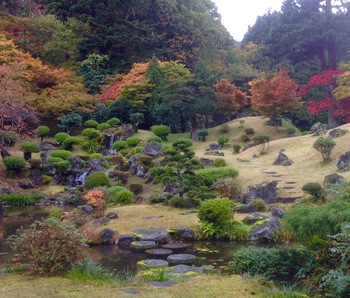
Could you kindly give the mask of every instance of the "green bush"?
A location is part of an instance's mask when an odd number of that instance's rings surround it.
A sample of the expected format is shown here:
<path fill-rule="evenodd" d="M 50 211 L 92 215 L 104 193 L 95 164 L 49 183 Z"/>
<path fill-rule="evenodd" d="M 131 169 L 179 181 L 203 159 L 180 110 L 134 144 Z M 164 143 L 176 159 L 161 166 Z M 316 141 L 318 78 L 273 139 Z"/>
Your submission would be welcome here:
<path fill-rule="evenodd" d="M 3 200 L 7 205 L 20 207 L 25 206 L 33 205 L 36 201 L 43 199 L 44 197 L 43 195 L 38 193 L 34 194 L 19 194 L 13 193 L 11 194 L 0 194 L 0 200 Z"/>
<path fill-rule="evenodd" d="M 231 167 L 222 167 L 218 168 L 206 168 L 201 170 L 197 170 L 196 172 L 196 176 L 201 180 L 202 180 L 205 185 L 210 186 L 217 180 L 219 179 L 228 178 L 233 178 L 237 177 L 239 172 L 235 168 Z"/>
<path fill-rule="evenodd" d="M 82 133 L 83 136 L 86 137 L 90 139 L 95 139 L 100 137 L 101 136 L 101 132 L 98 130 L 94 128 L 87 128 L 83 130 Z"/>
<path fill-rule="evenodd" d="M 95 128 L 98 129 L 96 130 L 103 131 L 110 128 L 111 126 L 110 124 L 106 123 L 100 123 L 102 124 L 97 124 L 99 125 Z"/>
<path fill-rule="evenodd" d="M 170 132 L 170 128 L 168 126 L 164 125 L 155 125 L 151 127 L 151 131 L 157 136 L 159 137 L 164 141 L 166 141 L 168 136 Z"/>
<path fill-rule="evenodd" d="M 46 175 L 42 175 L 41 180 L 42 185 L 48 185 L 52 183 L 53 182 L 53 178 L 50 176 Z"/>
<path fill-rule="evenodd" d="M 244 131 L 247 135 L 253 135 L 255 132 L 253 128 L 245 128 Z"/>
<path fill-rule="evenodd" d="M 114 197 L 112 197 L 109 201 L 109 203 L 114 204 L 126 205 L 133 204 L 134 202 L 134 194 L 132 191 L 126 190 L 122 190 L 120 191 L 115 193 Z"/>
<path fill-rule="evenodd" d="M 120 150 L 128 148 L 128 145 L 126 141 L 119 140 L 113 143 L 113 148 L 117 150 Z"/>
<path fill-rule="evenodd" d="M 266 211 L 267 210 L 267 206 L 264 200 L 260 198 L 256 198 L 258 199 L 255 199 L 249 202 L 249 205 L 254 205 L 256 206 L 256 210 L 262 212 L 262 211 Z"/>
<path fill-rule="evenodd" d="M 125 161 L 123 157 L 124 156 L 118 155 L 114 155 L 110 157 L 110 163 L 113 165 L 118 165 L 122 166 L 123 165 Z"/>
<path fill-rule="evenodd" d="M 96 121 L 91 119 L 86 121 L 85 121 L 83 125 L 87 128 L 98 128 L 96 127 L 100 124 Z"/>
<path fill-rule="evenodd" d="M 315 183 L 311 182 L 304 185 L 303 185 L 302 189 L 305 193 L 306 192 L 311 195 L 314 199 L 318 200 L 319 199 L 323 201 L 325 201 L 325 191 L 319 183 Z"/>
<path fill-rule="evenodd" d="M 224 135 L 220 135 L 218 139 L 218 144 L 222 147 L 226 145 L 224 144 L 227 144 L 229 140 L 228 136 Z"/>
<path fill-rule="evenodd" d="M 0 144 L 2 143 L 8 146 L 13 146 L 17 140 L 17 136 L 16 132 L 12 131 L 0 131 Z"/>
<path fill-rule="evenodd" d="M 114 197 L 116 193 L 120 192 L 121 191 L 128 190 L 123 186 L 116 185 L 118 186 L 113 186 L 108 188 L 107 190 L 107 194 L 110 196 Z"/>
<path fill-rule="evenodd" d="M 226 133 L 229 132 L 230 128 L 228 124 L 222 124 L 220 127 L 219 131 L 222 133 Z"/>
<path fill-rule="evenodd" d="M 330 156 L 332 151 L 336 144 L 334 140 L 330 137 L 320 137 L 314 142 L 313 146 L 316 150 L 320 152 L 322 156 L 325 161 L 329 161 L 331 159 Z"/>
<path fill-rule="evenodd" d="M 204 129 L 202 129 L 198 131 L 198 136 L 200 140 L 204 142 L 206 139 L 209 133 L 208 130 Z"/>
<path fill-rule="evenodd" d="M 176 197 L 171 198 L 168 203 L 169 205 L 170 206 L 176 208 L 185 208 L 186 206 L 186 202 L 184 198 L 182 197 L 174 196 Z"/>
<path fill-rule="evenodd" d="M 63 149 L 67 150 L 71 150 L 73 147 L 73 145 L 77 144 L 77 145 L 82 143 L 84 141 L 81 138 L 77 137 L 70 136 L 68 137 L 64 140 L 62 145 Z"/>
<path fill-rule="evenodd" d="M 54 137 L 57 142 L 61 144 L 62 143 L 70 136 L 69 134 L 64 132 L 59 132 L 61 133 L 57 133 Z"/>
<path fill-rule="evenodd" d="M 304 266 L 313 262 L 313 257 L 306 248 L 294 248 L 290 247 L 272 248 L 246 247 L 241 249 L 240 249 L 235 253 L 233 258 L 229 265 L 230 272 L 234 274 L 239 274 L 262 275 L 266 278 L 281 281 L 287 281 L 289 282 L 297 278 L 299 272 L 304 269 Z"/>
<path fill-rule="evenodd" d="M 250 139 L 248 135 L 246 134 L 242 134 L 240 137 L 240 141 L 245 143 L 249 141 L 250 141 Z"/>
<path fill-rule="evenodd" d="M 295 127 L 287 127 L 286 129 L 286 133 L 289 135 L 294 135 L 296 132 L 297 131 Z"/>
<path fill-rule="evenodd" d="M 229 199 L 225 198 L 217 198 L 213 199 L 210 199 L 203 202 L 200 207 L 198 213 L 198 217 L 200 221 L 212 223 L 217 226 L 223 226 L 227 224 L 232 218 L 233 214 L 232 203 Z"/>
<path fill-rule="evenodd" d="M 100 146 L 100 142 L 98 140 L 94 139 L 86 139 L 82 142 L 81 147 L 82 149 L 91 154 L 97 151 Z"/>
<path fill-rule="evenodd" d="M 217 167 L 222 167 L 226 166 L 226 163 L 225 159 L 221 158 L 216 158 L 214 161 L 214 166 Z"/>
<path fill-rule="evenodd" d="M 152 136 L 147 139 L 147 143 L 152 142 L 156 142 L 161 143 L 162 141 L 163 140 L 159 137 L 155 136 Z"/>
<path fill-rule="evenodd" d="M 87 178 L 84 184 L 84 188 L 89 190 L 90 189 L 101 186 L 105 186 L 110 187 L 111 185 L 108 176 L 103 172 L 93 172 L 87 176 Z"/>
<path fill-rule="evenodd" d="M 21 144 L 21 148 L 24 152 L 28 152 L 35 153 L 39 152 L 39 146 L 35 143 L 31 141 L 26 141 Z"/>
<path fill-rule="evenodd" d="M 105 157 L 100 153 L 94 153 L 90 155 L 89 158 L 90 160 L 95 159 L 101 159 Z"/>
<path fill-rule="evenodd" d="M 317 206 L 300 205 L 290 209 L 286 213 L 283 219 L 284 229 L 293 234 L 296 239 L 305 241 L 309 241 L 313 236 L 317 236 L 323 239 L 327 239 L 328 235 L 333 235 L 340 232 L 342 226 L 346 223 L 350 223 L 350 201 L 337 200 L 333 202 Z"/>
<path fill-rule="evenodd" d="M 133 136 L 132 137 L 128 137 L 126 140 L 127 145 L 130 147 L 136 147 L 141 141 L 141 139 L 137 137 Z"/>
<path fill-rule="evenodd" d="M 38 169 L 42 166 L 41 165 L 42 160 L 40 159 L 34 159 L 32 158 L 28 160 L 29 166 L 30 164 L 31 169 Z"/>
<path fill-rule="evenodd" d="M 119 118 L 114 118 L 116 117 L 112 118 L 107 121 L 106 121 L 109 125 L 113 126 L 114 125 L 119 125 L 121 122 Z"/>
<path fill-rule="evenodd" d="M 47 160 L 48 163 L 53 163 L 53 164 L 64 161 L 65 160 L 59 157 L 49 157 Z"/>
<path fill-rule="evenodd" d="M 235 144 L 234 143 L 233 148 L 234 153 L 238 154 L 240 151 L 242 146 L 239 144 Z"/>
<path fill-rule="evenodd" d="M 54 218 L 49 218 L 42 221 L 37 221 L 30 225 L 28 229 L 21 228 L 10 240 L 14 249 L 18 251 L 20 258 L 29 260 L 29 269 L 31 274 L 48 275 L 53 275 L 69 269 L 75 263 L 86 256 L 87 250 L 84 237 L 79 232 L 74 225 L 67 221 L 63 222 Z"/>
<path fill-rule="evenodd" d="M 142 192 L 143 190 L 143 185 L 138 183 L 133 183 L 129 185 L 129 186 L 130 192 L 131 190 L 134 194 L 138 194 Z"/>
<path fill-rule="evenodd" d="M 8 157 L 6 157 L 3 161 L 8 173 L 8 176 L 12 176 L 16 174 L 20 174 L 27 164 L 24 158 L 20 157 L 12 156 Z"/>
<path fill-rule="evenodd" d="M 68 158 L 73 156 L 73 155 L 70 151 L 64 150 L 55 150 L 51 151 L 51 157 L 58 157 L 64 159 L 62 160 L 67 160 Z"/>
<path fill-rule="evenodd" d="M 37 136 L 41 138 L 42 141 L 44 137 L 48 135 L 50 131 L 49 127 L 45 126 L 39 126 L 38 128 L 37 126 L 36 132 Z"/>

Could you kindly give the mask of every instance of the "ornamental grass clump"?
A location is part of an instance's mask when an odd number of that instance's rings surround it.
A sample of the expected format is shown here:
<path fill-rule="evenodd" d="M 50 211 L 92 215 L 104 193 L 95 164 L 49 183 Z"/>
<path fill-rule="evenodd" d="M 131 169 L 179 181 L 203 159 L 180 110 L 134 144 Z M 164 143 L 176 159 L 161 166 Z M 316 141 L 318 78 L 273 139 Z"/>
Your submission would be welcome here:
<path fill-rule="evenodd" d="M 69 222 L 63 222 L 55 218 L 49 218 L 42 221 L 36 221 L 26 229 L 22 228 L 17 231 L 16 235 L 9 237 L 12 246 L 18 253 L 20 258 L 28 260 L 29 264 L 29 274 L 48 275 L 48 276 L 61 273 L 69 269 L 74 264 L 87 256 L 87 247 L 85 243 L 85 239 L 79 232 L 73 224 Z"/>

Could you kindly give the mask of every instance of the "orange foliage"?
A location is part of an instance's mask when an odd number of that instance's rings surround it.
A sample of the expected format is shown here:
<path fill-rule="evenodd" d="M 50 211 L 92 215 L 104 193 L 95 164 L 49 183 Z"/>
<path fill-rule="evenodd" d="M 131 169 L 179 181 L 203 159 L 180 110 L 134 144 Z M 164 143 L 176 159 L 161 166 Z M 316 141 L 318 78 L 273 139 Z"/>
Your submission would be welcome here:
<path fill-rule="evenodd" d="M 90 190 L 83 196 L 83 200 L 87 202 L 87 204 L 92 206 L 98 211 L 103 211 L 105 208 L 105 193 L 101 190 Z"/>

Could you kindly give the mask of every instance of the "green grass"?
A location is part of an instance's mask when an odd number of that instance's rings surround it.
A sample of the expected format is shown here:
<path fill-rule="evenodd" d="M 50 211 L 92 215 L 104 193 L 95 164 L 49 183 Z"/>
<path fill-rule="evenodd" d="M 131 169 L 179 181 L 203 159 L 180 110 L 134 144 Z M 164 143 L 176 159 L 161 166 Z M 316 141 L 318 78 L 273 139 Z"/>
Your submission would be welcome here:
<path fill-rule="evenodd" d="M 12 206 L 18 206 L 16 207 L 27 206 L 32 205 L 37 201 L 44 198 L 45 197 L 41 194 L 0 194 L 0 200 L 3 200 L 5 204 Z"/>

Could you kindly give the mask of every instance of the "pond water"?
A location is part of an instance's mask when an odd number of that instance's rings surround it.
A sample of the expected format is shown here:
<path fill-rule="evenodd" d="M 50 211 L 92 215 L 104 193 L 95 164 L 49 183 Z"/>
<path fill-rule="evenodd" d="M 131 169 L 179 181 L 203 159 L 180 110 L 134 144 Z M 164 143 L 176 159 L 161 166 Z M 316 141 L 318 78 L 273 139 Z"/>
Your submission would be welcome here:
<path fill-rule="evenodd" d="M 62 208 L 56 207 L 47 207 L 43 208 L 33 207 L 28 208 L 16 209 L 7 210 L 4 214 L 4 218 L 0 218 L 0 265 L 6 263 L 14 254 L 6 240 L 8 236 L 15 234 L 16 230 L 23 226 L 28 226 L 35 221 L 46 217 L 51 213 L 56 210 L 62 211 Z M 224 270 L 235 253 L 239 248 L 251 246 L 253 244 L 244 244 L 232 242 L 207 241 L 192 243 L 186 253 L 195 254 L 198 259 L 198 265 L 211 265 L 220 270 Z M 145 259 L 144 253 L 135 253 L 128 250 L 122 250 L 114 246 L 95 246 L 89 248 L 89 253 L 91 258 L 105 267 L 115 272 L 136 272 L 136 263 L 141 260 Z"/>

